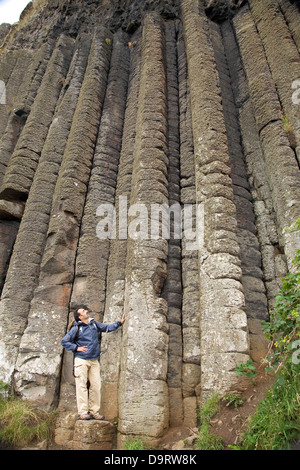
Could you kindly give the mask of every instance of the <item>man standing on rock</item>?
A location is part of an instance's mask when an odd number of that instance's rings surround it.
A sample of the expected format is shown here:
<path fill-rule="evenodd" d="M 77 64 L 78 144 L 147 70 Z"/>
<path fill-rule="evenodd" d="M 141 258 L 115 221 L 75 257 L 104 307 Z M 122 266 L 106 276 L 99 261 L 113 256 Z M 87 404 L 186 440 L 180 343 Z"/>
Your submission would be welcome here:
<path fill-rule="evenodd" d="M 83 420 L 95 419 L 102 420 L 105 418 L 99 414 L 100 406 L 100 389 L 101 385 L 100 378 L 100 366 L 99 362 L 100 354 L 100 348 L 98 332 L 110 332 L 119 328 L 125 322 L 125 312 L 121 320 L 111 324 L 104 324 L 96 321 L 90 318 L 88 308 L 84 305 L 76 308 L 74 312 L 74 321 L 72 326 L 62 340 L 61 343 L 66 350 L 73 351 L 74 355 L 74 372 L 76 388 L 76 394 L 78 413 L 78 419 Z M 89 380 L 89 391 L 87 384 Z"/>

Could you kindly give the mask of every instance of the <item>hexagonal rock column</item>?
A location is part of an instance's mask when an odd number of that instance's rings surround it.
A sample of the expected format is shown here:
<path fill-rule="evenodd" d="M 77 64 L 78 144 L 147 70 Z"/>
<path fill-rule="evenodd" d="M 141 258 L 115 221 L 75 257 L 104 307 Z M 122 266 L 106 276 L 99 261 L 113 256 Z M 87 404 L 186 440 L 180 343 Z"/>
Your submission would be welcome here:
<path fill-rule="evenodd" d="M 141 74 L 132 180 L 131 207 L 141 208 L 144 213 L 142 224 L 144 233 L 140 232 L 138 239 L 128 238 L 125 295 L 125 310 L 128 318 L 123 327 L 123 348 L 121 354 L 121 367 L 119 393 L 119 430 L 121 434 L 142 436 L 145 440 L 153 442 L 163 434 L 168 427 L 169 413 L 167 378 L 168 349 L 167 303 L 161 296 L 162 287 L 167 274 L 167 262 L 168 244 L 167 240 L 153 240 L 148 238 L 147 233 L 150 228 L 150 204 L 168 204 L 167 169 L 168 162 L 167 153 L 167 113 L 166 90 L 166 73 L 163 50 L 163 30 L 160 17 L 152 13 L 146 16 L 143 29 Z"/>
<path fill-rule="evenodd" d="M 196 0 L 182 0 L 182 11 L 191 97 L 192 122 L 195 157 L 196 199 L 202 210 L 202 218 L 198 227 L 203 235 L 199 242 L 200 332 L 201 356 L 201 395 L 204 400 L 213 393 L 222 393 L 235 382 L 235 366 L 248 359 L 249 343 L 244 295 L 241 280 L 242 273 L 241 269 L 240 252 L 237 237 L 236 208 L 234 203 L 227 138 L 215 60 L 209 37 L 207 20 Z"/>

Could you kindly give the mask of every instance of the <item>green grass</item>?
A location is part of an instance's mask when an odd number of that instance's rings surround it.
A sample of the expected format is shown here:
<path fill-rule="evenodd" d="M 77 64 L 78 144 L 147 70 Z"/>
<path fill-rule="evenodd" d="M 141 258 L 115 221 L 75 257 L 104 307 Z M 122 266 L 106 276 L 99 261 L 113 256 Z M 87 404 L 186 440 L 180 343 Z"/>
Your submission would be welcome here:
<path fill-rule="evenodd" d="M 142 439 L 138 439 L 130 438 L 126 440 L 124 444 L 124 450 L 147 450 L 147 448 L 143 442 Z"/>
<path fill-rule="evenodd" d="M 24 447 L 36 441 L 40 442 L 51 437 L 53 431 L 55 420 L 55 413 L 49 413 L 36 409 L 27 402 L 14 398 L 0 398 L 0 442 L 8 447 Z"/>
<path fill-rule="evenodd" d="M 248 426 L 238 446 L 232 447 L 239 450 L 281 450 L 288 449 L 293 441 L 300 439 L 300 362 L 298 357 L 300 340 L 300 250 L 298 250 L 293 262 L 296 270 L 287 274 L 282 280 L 282 287 L 276 297 L 276 304 L 270 316 L 270 322 L 262 322 L 266 336 L 272 343 L 273 349 L 266 359 L 268 366 L 267 370 L 273 370 L 275 374 L 275 382 L 273 386 L 267 393 L 264 400 L 260 402 L 256 412 L 251 418 Z M 293 225 L 293 231 L 300 230 L 300 218 Z"/>
<path fill-rule="evenodd" d="M 278 377 L 273 387 L 267 393 L 265 399 L 260 402 L 257 410 L 250 420 L 248 428 L 237 447 L 238 450 L 283 450 L 288 449 L 293 441 L 299 439 L 300 435 L 300 373 L 294 374 L 292 370 L 285 369 Z"/>
<path fill-rule="evenodd" d="M 210 429 L 211 425 L 210 422 L 211 420 L 219 410 L 220 406 L 220 399 L 218 395 L 214 395 L 204 404 L 199 411 L 198 417 L 200 422 L 200 426 L 198 435 L 196 440 L 195 447 L 196 450 L 223 450 L 223 442 L 222 438 L 214 434 L 210 433 Z"/>

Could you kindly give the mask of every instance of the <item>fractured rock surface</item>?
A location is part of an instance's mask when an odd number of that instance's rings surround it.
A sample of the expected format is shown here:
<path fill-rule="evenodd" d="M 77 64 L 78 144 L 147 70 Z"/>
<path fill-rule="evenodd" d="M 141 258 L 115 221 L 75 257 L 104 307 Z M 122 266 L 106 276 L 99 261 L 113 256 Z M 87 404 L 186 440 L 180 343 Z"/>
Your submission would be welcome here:
<path fill-rule="evenodd" d="M 267 320 L 282 278 L 293 267 L 292 260 L 299 246 L 299 233 L 291 228 L 300 214 L 300 29 L 300 13 L 296 3 L 285 0 L 213 1 L 203 0 L 122 0 L 97 2 L 38 0 L 26 7 L 17 26 L 1 25 L 0 81 L 5 84 L 5 103 L 0 103 L 0 284 L 0 380 L 12 384 L 17 393 L 49 410 L 56 406 L 71 417 L 75 406 L 72 355 L 63 351 L 60 342 L 67 329 L 72 309 L 77 303 L 86 303 L 97 320 L 110 323 L 119 319 L 125 310 L 126 321 L 121 330 L 101 337 L 102 412 L 109 421 L 117 418 L 117 446 L 121 448 L 127 436 L 139 436 L 153 446 L 172 426 L 197 425 L 197 407 L 214 393 L 223 393 L 236 385 L 235 366 L 250 359 L 260 360 L 267 350 L 259 322 Z M 98 440 L 115 441 L 114 425 L 88 424 L 82 448 L 98 448 Z M 72 446 L 78 448 L 82 423 L 60 426 L 71 433 Z"/>

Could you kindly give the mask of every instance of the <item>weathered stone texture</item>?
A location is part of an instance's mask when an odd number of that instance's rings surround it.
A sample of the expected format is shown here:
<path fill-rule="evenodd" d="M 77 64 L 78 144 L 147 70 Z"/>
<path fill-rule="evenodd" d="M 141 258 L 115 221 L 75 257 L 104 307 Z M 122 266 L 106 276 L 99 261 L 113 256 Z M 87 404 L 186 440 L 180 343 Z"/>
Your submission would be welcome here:
<path fill-rule="evenodd" d="M 56 399 L 56 393 L 60 368 L 61 351 L 59 338 L 64 334 L 67 317 L 66 304 L 69 300 L 71 292 L 78 238 L 90 169 L 97 137 L 99 121 L 106 87 L 106 80 L 110 56 L 110 47 L 105 43 L 106 32 L 96 30 L 90 52 L 89 60 L 80 92 L 68 140 L 63 156 L 55 187 L 50 216 L 47 237 L 40 266 L 39 284 L 34 294 L 26 332 L 22 339 L 26 353 L 18 358 L 16 378 L 16 388 L 21 390 L 23 381 L 26 389 L 32 388 L 30 378 L 34 375 L 32 395 L 39 394 L 36 398 L 51 406 Z M 45 341 L 40 349 L 43 333 L 51 318 L 53 326 L 47 334 L 46 343 L 52 346 L 52 351 L 49 355 Z M 30 339 L 30 333 L 31 327 L 36 333 L 38 346 L 32 347 L 26 344 Z M 82 149 L 83 141 L 87 147 L 82 155 Z M 38 361 L 36 361 L 36 349 L 40 352 Z M 43 369 L 39 364 L 44 360 Z M 32 358 L 29 362 L 29 351 Z"/>
<path fill-rule="evenodd" d="M 184 31 L 187 51 L 188 71 L 190 79 L 194 147 L 195 151 L 196 201 L 203 206 L 203 219 L 200 223 L 204 234 L 204 239 L 199 248 L 200 332 L 200 341 L 201 379 L 204 390 L 209 392 L 210 386 L 206 387 L 210 380 L 212 361 L 214 365 L 218 391 L 223 392 L 233 380 L 232 364 L 242 362 L 247 356 L 249 349 L 246 325 L 246 316 L 243 310 L 245 301 L 241 281 L 241 274 L 238 243 L 236 233 L 236 210 L 233 200 L 232 180 L 230 178 L 228 169 L 230 165 L 228 146 L 215 61 L 212 46 L 208 39 L 208 26 L 204 16 L 198 11 L 197 2 L 187 0 L 182 3 Z M 232 308 L 240 309 L 240 315 L 244 315 L 244 328 L 235 330 L 235 325 L 228 323 L 227 316 L 221 313 Z M 222 338 L 217 337 L 213 318 L 215 314 L 222 329 Z M 218 371 L 215 361 L 218 356 L 220 367 Z M 213 295 L 218 292 L 218 296 Z"/>
<path fill-rule="evenodd" d="M 149 0 L 53 1 L 36 2 L 25 10 L 19 27 L 1 27 L 0 78 L 6 86 L 6 101 L 0 108 L 0 380 L 11 383 L 18 394 L 48 409 L 58 406 L 60 413 L 55 442 L 70 449 L 120 449 L 128 437 L 139 437 L 154 448 L 170 426 L 197 426 L 197 408 L 210 396 L 236 387 L 235 367 L 250 357 L 258 362 L 266 353 L 267 344 L 261 330 L 261 320 L 267 320 L 283 277 L 293 267 L 292 260 L 300 244 L 294 225 L 300 214 L 300 120 L 300 51 L 299 7 L 288 0 Z M 121 329 L 101 337 L 101 411 L 109 422 L 76 422 L 74 379 L 72 375 L 72 354 L 63 351 L 60 342 L 67 329 L 73 307 L 80 302 L 88 305 L 95 319 L 108 323 L 119 320 L 125 311 L 126 321 Z M 102 235 L 105 207 L 113 217 L 112 232 Z M 161 209 L 175 209 L 174 218 L 166 220 Z M 180 213 L 182 231 L 178 237 L 176 207 Z M 161 218 L 160 233 L 151 232 Z"/>
<path fill-rule="evenodd" d="M 131 40 L 136 42 L 135 46 L 130 48 L 130 73 L 128 79 L 128 89 L 119 163 L 115 197 L 115 208 L 118 215 L 117 230 L 120 228 L 121 222 L 127 219 L 126 210 L 128 209 L 132 183 L 132 174 L 138 104 L 141 58 L 141 35 L 138 31 Z M 103 322 L 110 323 L 121 317 L 124 310 L 125 282 L 127 247 L 127 234 L 120 233 L 119 239 L 111 239 L 107 271 L 107 276 L 105 306 Z M 102 339 L 101 369 L 102 381 L 102 409 L 106 416 L 111 419 L 118 416 L 118 391 L 122 338 L 122 333 L 120 329 L 112 335 L 104 335 Z M 110 360 L 113 354 L 114 361 Z"/>
<path fill-rule="evenodd" d="M 116 439 L 116 429 L 115 425 L 107 421 L 90 421 L 86 422 L 82 421 L 76 421 L 76 414 L 68 412 L 60 415 L 55 433 L 55 443 L 59 446 L 61 446 L 70 450 L 112 450 Z"/>
<path fill-rule="evenodd" d="M 31 111 L 9 162 L 4 178 L 1 189 L 1 194 L 5 197 L 11 197 L 15 193 L 21 197 L 28 194 L 43 146 L 47 135 L 48 129 L 52 121 L 55 108 L 63 82 L 66 76 L 72 55 L 73 46 L 73 42 L 71 38 L 62 36 L 59 40 L 49 62 L 36 98 L 34 101 Z"/>
<path fill-rule="evenodd" d="M 286 235 L 285 228 L 290 227 L 297 218 L 299 213 L 299 166 L 296 159 L 294 150 L 291 146 L 283 126 L 281 104 L 274 77 L 270 70 L 269 64 L 262 41 L 257 31 L 255 22 L 247 5 L 234 18 L 242 60 L 246 74 L 258 132 L 263 153 L 267 179 L 272 189 L 272 201 L 276 216 L 279 233 L 279 244 L 284 247 L 289 269 L 293 269 L 291 261 L 295 253 L 295 249 L 299 246 L 297 233 Z M 292 102 L 292 88 L 290 98 Z M 281 178 L 284 173 L 285 178 Z M 293 79 L 291 79 L 291 87 Z"/>
<path fill-rule="evenodd" d="M 0 120 L 2 128 L 0 134 L 2 136 L 0 147 L 0 180 L 1 184 L 11 157 L 35 98 L 42 80 L 54 46 L 53 41 L 49 41 L 35 52 L 25 50 L 21 50 L 21 57 L 24 56 L 24 59 L 20 65 L 18 60 L 15 65 L 22 74 L 18 81 L 13 81 L 14 92 L 10 97 L 9 85 L 11 78 L 6 84 L 7 91 L 6 96 L 7 103 L 10 108 L 10 113 L 9 118 L 5 115 L 6 109 L 1 110 Z M 5 77 L 7 70 L 6 59 L 1 64 L 1 77 Z M 6 55 L 10 57 L 12 53 Z"/>
<path fill-rule="evenodd" d="M 283 116 L 287 118 L 292 129 L 290 141 L 291 146 L 295 149 L 299 164 L 300 162 L 300 127 L 299 112 L 297 107 L 291 98 L 292 84 L 299 79 L 300 73 L 300 67 L 299 52 L 277 1 L 272 0 L 268 0 L 262 4 L 259 0 L 251 0 L 250 5 L 251 11 L 263 44 L 267 59 L 281 105 Z M 273 45 L 279 42 L 281 43 L 280 51 Z M 264 14 L 267 9 L 268 15 Z"/>
<path fill-rule="evenodd" d="M 166 318 L 167 312 L 167 303 L 160 295 L 166 275 L 167 240 L 132 240 L 128 240 L 125 298 L 125 308 L 128 317 L 123 329 L 124 335 L 121 358 L 119 408 L 119 430 L 122 434 L 145 435 L 144 428 L 145 419 L 149 424 L 147 435 L 156 438 L 162 436 L 168 427 L 169 409 L 167 386 L 167 375 L 168 331 Z M 167 176 L 167 112 L 166 89 L 166 73 L 163 54 L 164 33 L 160 18 L 155 15 L 146 15 L 142 41 L 142 55 L 141 72 L 133 166 L 131 204 L 144 204 L 148 209 L 146 224 L 150 223 L 150 203 L 168 203 Z M 157 45 L 153 51 L 153 44 Z"/>

